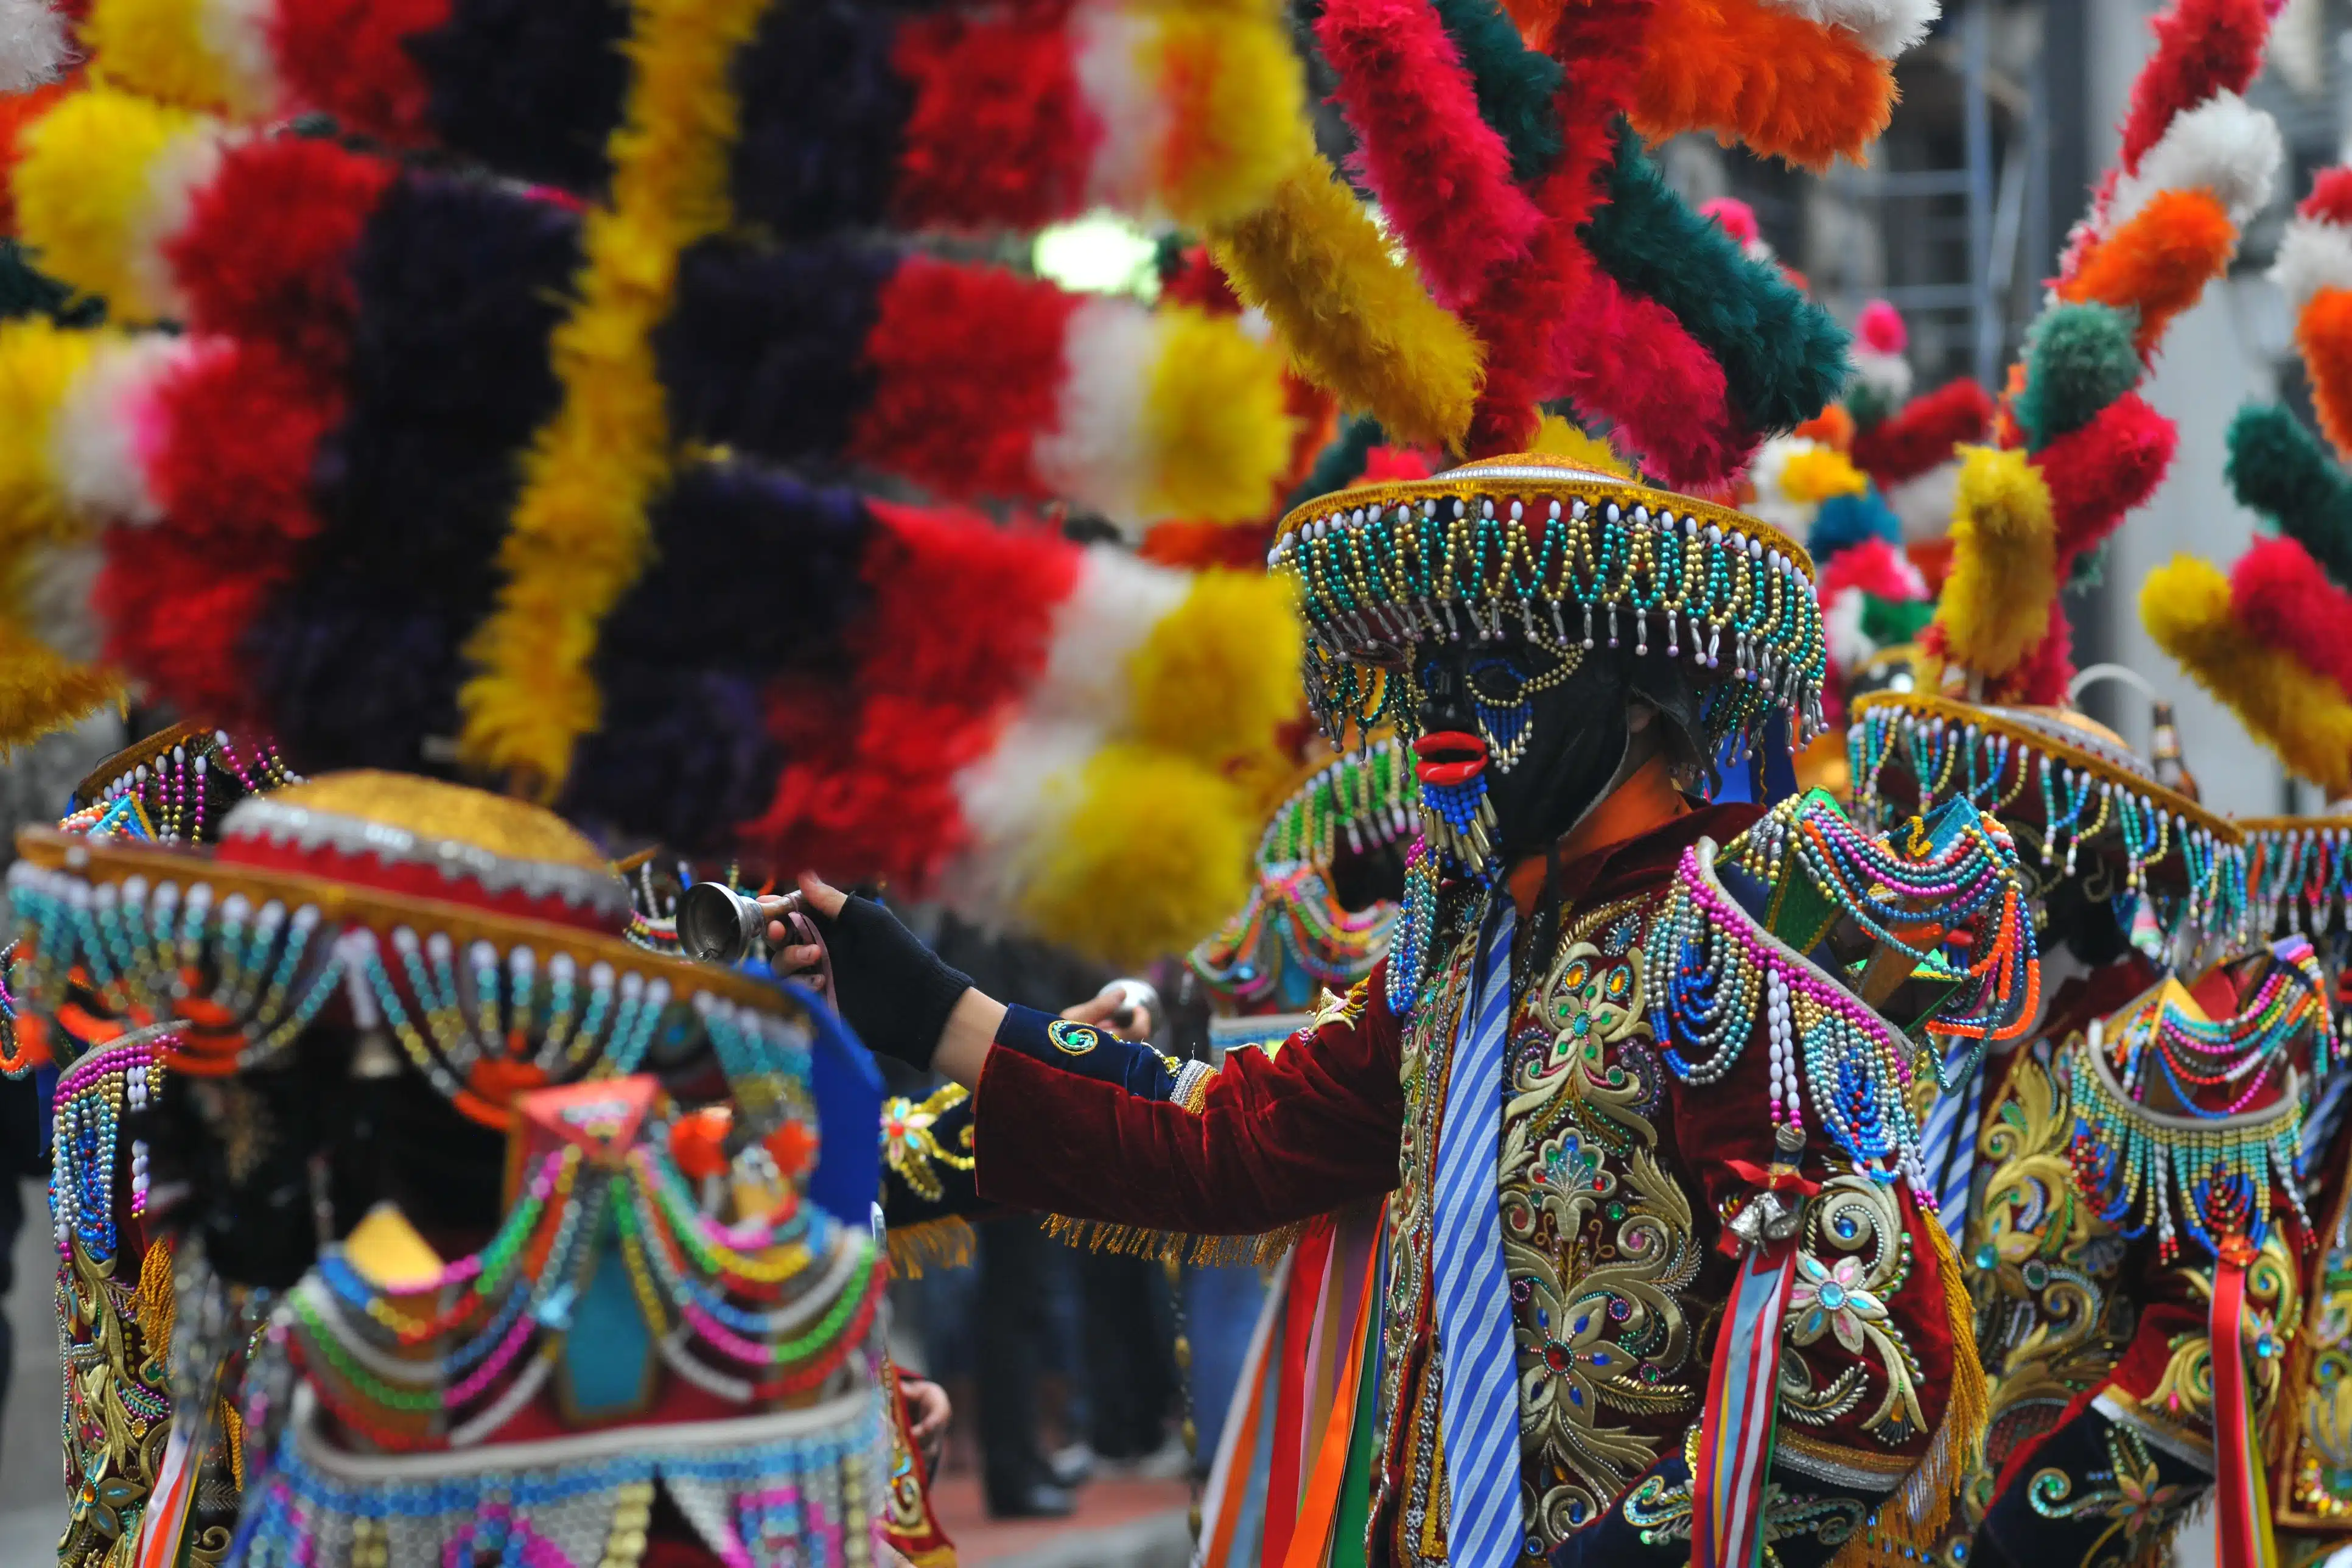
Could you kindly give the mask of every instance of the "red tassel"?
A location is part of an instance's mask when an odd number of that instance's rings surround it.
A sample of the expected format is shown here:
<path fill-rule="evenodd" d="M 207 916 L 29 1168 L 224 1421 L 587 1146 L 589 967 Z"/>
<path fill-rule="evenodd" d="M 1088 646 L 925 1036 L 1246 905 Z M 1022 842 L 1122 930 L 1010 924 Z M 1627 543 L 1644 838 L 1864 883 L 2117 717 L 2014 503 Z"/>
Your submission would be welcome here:
<path fill-rule="evenodd" d="M 2136 79 L 2122 135 L 2121 167 L 2135 174 L 2144 154 L 2159 140 L 2175 115 L 2225 90 L 2242 93 L 2259 70 L 2269 26 L 2268 8 L 2262 0 L 2181 0 L 2173 10 L 2153 21 L 2157 48 Z"/>
<path fill-rule="evenodd" d="M 442 27 L 449 18 L 450 0 L 279 0 L 269 30 L 278 71 L 295 103 L 332 112 L 346 127 L 405 147 L 429 141 L 430 88 L 405 41 Z"/>
<path fill-rule="evenodd" d="M 1083 205 L 1088 167 L 1103 130 L 1079 89 L 1064 7 L 1033 5 L 979 19 L 956 10 L 912 18 L 898 26 L 891 68 L 913 89 L 913 107 L 902 129 L 893 205 L 902 225 L 1037 228 Z"/>
<path fill-rule="evenodd" d="M 1971 379 L 1962 378 L 1909 400 L 1899 411 L 1869 428 L 1856 431 L 1850 456 L 1883 490 L 1889 490 L 1932 469 L 1951 458 L 1957 443 L 1983 441 L 1994 414 L 1990 395 Z"/>
<path fill-rule="evenodd" d="M 2276 536 L 2259 539 L 2239 560 L 2231 574 L 2231 613 L 2254 637 L 2332 679 L 2339 689 L 2352 697 L 2352 642 L 2344 633 L 2352 624 L 2352 596 L 2330 582 L 2304 547 L 2294 540 Z"/>
<path fill-rule="evenodd" d="M 1316 25 L 1317 38 L 1339 79 L 1335 99 L 1358 140 L 1357 165 L 1399 232 L 1438 301 L 1452 308 L 1475 297 L 1485 280 L 1504 264 L 1526 254 L 1545 216 L 1513 180 L 1509 148 L 1479 115 L 1474 87 L 1456 47 L 1429 0 L 1328 0 Z"/>
<path fill-rule="evenodd" d="M 1048 283 L 997 268 L 961 266 L 910 255 L 878 293 L 877 321 L 866 336 L 865 361 L 877 378 L 875 392 L 855 420 L 850 454 L 860 460 L 895 470 L 947 496 L 1041 494 L 1045 488 L 1030 466 L 1034 432 L 1056 424 L 1066 328 L 1081 300 Z"/>
<path fill-rule="evenodd" d="M 152 462 L 148 479 L 174 531 L 224 552 L 252 545 L 267 551 L 314 534 L 320 526 L 310 495 L 313 457 L 320 437 L 341 419 L 341 397 L 311 375 L 257 343 L 216 339 L 217 346 L 174 371 L 156 390 L 165 436 Z"/>
<path fill-rule="evenodd" d="M 2177 445 L 2178 434 L 2172 422 L 2129 392 L 2101 411 L 2089 424 L 2053 441 L 2032 458 L 2052 494 L 2057 554 L 2062 578 L 2074 559 L 2104 541 L 2131 510 L 2144 503 L 2163 480 Z"/>
<path fill-rule="evenodd" d="M 1664 306 L 1653 300 L 1625 291 L 1610 275 L 1594 267 L 1580 299 L 1559 330 L 1554 357 L 1567 377 L 1563 394 L 1586 416 L 1611 421 L 1612 445 L 1665 484 L 1683 489 L 1721 479 L 1746 465 L 1759 438 L 1736 423 L 1721 367 Z"/>
<path fill-rule="evenodd" d="M 390 163 L 349 153 L 330 141 L 284 136 L 236 144 L 226 154 L 217 175 L 193 197 L 189 220 L 164 246 L 165 257 L 190 299 L 193 330 L 271 342 L 293 358 L 331 373 L 343 364 L 357 305 L 349 263 L 373 211 L 397 171 Z"/>
<path fill-rule="evenodd" d="M 1896 547 L 1883 539 L 1871 536 L 1840 552 L 1821 567 L 1817 595 L 1824 607 L 1850 588 L 1884 599 L 1908 603 L 1924 597 L 1924 585 L 1916 571 Z"/>

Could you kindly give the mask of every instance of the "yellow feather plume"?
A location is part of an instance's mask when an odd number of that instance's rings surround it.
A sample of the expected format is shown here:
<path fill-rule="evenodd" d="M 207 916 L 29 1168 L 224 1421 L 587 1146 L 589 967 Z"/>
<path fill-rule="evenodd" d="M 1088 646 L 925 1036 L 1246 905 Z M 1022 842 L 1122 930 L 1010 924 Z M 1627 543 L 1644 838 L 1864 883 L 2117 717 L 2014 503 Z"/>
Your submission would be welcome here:
<path fill-rule="evenodd" d="M 1218 774 L 1177 754 L 1149 746 L 1122 743 L 1104 747 L 1087 763 L 1072 812 L 1058 824 L 1021 897 L 1024 925 L 1039 936 L 1113 966 L 1137 963 L 1189 947 L 1242 904 L 1246 895 L 1249 858 L 1256 831 L 1240 791 Z"/>
<path fill-rule="evenodd" d="M 1183 226 L 1199 230 L 1245 216 L 1266 204 L 1278 182 L 1296 169 L 1307 152 L 1294 130 L 1304 115 L 1302 72 L 1286 31 L 1273 16 L 1248 17 L 1172 9 L 1163 16 L 1148 47 L 1155 57 L 1150 70 L 1174 110 L 1160 151 L 1156 181 L 1169 212 Z"/>
<path fill-rule="evenodd" d="M 1789 500 L 1814 505 L 1838 495 L 1860 495 L 1867 489 L 1868 479 L 1845 454 L 1823 444 L 1796 449 L 1784 460 L 1780 476 L 1780 487 Z"/>
<path fill-rule="evenodd" d="M 95 0 L 81 28 L 81 39 L 95 57 L 95 72 L 104 80 L 168 104 L 245 119 L 266 113 L 272 108 L 265 80 L 237 69 L 217 51 L 205 20 L 205 0 Z"/>
<path fill-rule="evenodd" d="M 1281 352 L 1238 329 L 1234 322 L 1187 306 L 1163 305 L 1157 312 L 1159 344 L 1144 409 L 1152 479 L 1146 502 L 1149 515 L 1228 523 L 1263 517 L 1268 494 L 1290 465 L 1296 422 L 1287 411 Z"/>
<path fill-rule="evenodd" d="M 1299 372 L 1346 403 L 1373 412 L 1391 439 L 1406 446 L 1454 447 L 1466 431 L 1483 375 L 1480 345 L 1462 321 L 1435 303 L 1409 263 L 1401 259 L 1356 197 L 1318 154 L 1280 183 L 1269 206 L 1211 234 L 1212 249 L 1243 299 L 1265 310 L 1282 336 Z"/>
<path fill-rule="evenodd" d="M 523 459 L 524 480 L 499 559 L 506 579 L 496 608 L 470 638 L 466 651 L 479 671 L 461 690 L 461 754 L 476 769 L 551 797 L 563 784 L 576 740 L 601 721 L 601 698 L 589 667 L 604 617 L 642 571 L 649 542 L 645 505 L 670 465 L 666 405 L 654 363 L 650 333 L 668 310 L 679 251 L 730 222 L 725 150 L 734 139 L 737 113 L 728 67 L 756 29 L 762 0 L 638 0 L 631 45 L 632 79 L 624 123 L 613 133 L 610 205 L 592 210 L 583 228 L 584 261 L 572 315 L 557 329 L 550 348 L 564 398 Z"/>
<path fill-rule="evenodd" d="M 215 122 L 125 91 L 94 88 L 68 95 L 20 134 L 21 157 L 10 177 L 21 237 L 42 269 L 77 290 L 106 299 L 110 319 L 124 322 L 149 322 L 178 316 L 181 303 L 157 246 L 173 225 L 169 192 L 180 188 L 182 175 L 215 156 L 211 137 Z"/>
<path fill-rule="evenodd" d="M 1213 764 L 1274 748 L 1276 728 L 1299 711 L 1297 674 L 1301 633 L 1294 593 L 1285 581 L 1259 573 L 1213 570 L 1199 574 L 1182 604 L 1161 620 L 1130 657 L 1128 674 L 1136 733 L 1151 742 Z"/>
<path fill-rule="evenodd" d="M 1557 414 L 1545 413 L 1541 416 L 1530 451 L 1562 458 L 1580 468 L 1628 479 L 1634 478 L 1632 468 L 1619 457 L 1606 440 L 1588 433 Z"/>
<path fill-rule="evenodd" d="M 0 752 L 30 742 L 122 700 L 125 688 L 119 675 L 110 669 L 66 658 L 7 619 L 0 618 Z"/>
<path fill-rule="evenodd" d="M 1999 677 L 2011 670 L 2038 643 L 2047 627 L 2049 609 L 2057 593 L 2053 503 L 2043 479 L 2021 452 L 1963 445 L 1952 531 L 1953 562 L 1936 612 L 1951 662 L 1982 676 Z"/>
<path fill-rule="evenodd" d="M 59 328 L 46 319 L 34 317 L 0 324 L 0 560 L 10 559 L 25 542 L 36 538 L 65 539 L 79 531 L 73 510 L 63 493 L 51 461 L 50 438 L 54 418 L 74 382 L 89 363 L 101 333 Z"/>
<path fill-rule="evenodd" d="M 2183 554 L 2148 574 L 2140 592 L 2140 616 L 2152 637 L 2205 689 L 2234 711 L 2248 729 L 2277 752 L 2293 771 L 2318 784 L 2333 798 L 2352 795 L 2352 706 L 2332 681 L 2291 656 L 2258 641 L 2233 617 L 2228 577 L 2204 560 Z"/>

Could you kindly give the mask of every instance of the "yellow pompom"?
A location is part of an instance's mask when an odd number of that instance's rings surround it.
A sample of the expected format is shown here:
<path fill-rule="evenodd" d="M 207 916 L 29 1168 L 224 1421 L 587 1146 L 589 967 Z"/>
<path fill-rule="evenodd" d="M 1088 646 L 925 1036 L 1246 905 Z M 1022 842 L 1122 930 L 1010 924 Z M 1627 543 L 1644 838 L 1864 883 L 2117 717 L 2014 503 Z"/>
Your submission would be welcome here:
<path fill-rule="evenodd" d="M 1211 234 L 1212 249 L 1241 298 L 1266 311 L 1303 376 L 1379 418 L 1391 439 L 1402 445 L 1453 448 L 1465 434 L 1483 377 L 1480 345 L 1462 321 L 1438 305 L 1353 195 L 1318 154 L 1283 180 L 1268 206 Z"/>
<path fill-rule="evenodd" d="M 1020 897 L 1023 924 L 1034 934 L 1108 964 L 1129 966 L 1187 948 L 1243 904 L 1256 828 L 1239 791 L 1219 775 L 1182 757 L 1153 747 L 1121 743 L 1103 748 L 1087 763 L 1072 792 L 1073 810 L 1058 822 Z"/>
<path fill-rule="evenodd" d="M 1844 454 L 1824 445 L 1809 445 L 1791 452 L 1781 468 L 1780 486 L 1787 499 L 1799 503 L 1816 504 L 1836 496 L 1863 494 L 1869 481 Z"/>
<path fill-rule="evenodd" d="M 101 333 L 59 328 L 44 318 L 32 317 L 0 324 L 0 558 L 12 559 L 24 543 L 36 538 L 64 539 L 79 531 L 52 462 L 50 437 L 55 416 L 73 384 L 90 360 Z"/>
<path fill-rule="evenodd" d="M 1284 29 L 1275 21 L 1173 10 L 1161 16 L 1145 48 L 1153 57 L 1146 69 L 1170 110 L 1154 172 L 1160 199 L 1181 226 L 1197 230 L 1243 217 L 1266 204 L 1278 182 L 1296 169 L 1307 152 L 1294 131 L 1304 110 L 1300 66 Z"/>
<path fill-rule="evenodd" d="M 264 70 L 240 69 L 218 50 L 219 40 L 206 25 L 205 0 L 95 0 L 80 32 L 94 58 L 94 73 L 102 80 L 172 105 L 246 119 L 267 113 L 272 107 Z M 220 17 L 228 29 L 239 29 L 243 16 Z M 249 24 L 244 28 L 257 36 L 259 27 Z M 224 6 L 224 13 L 242 9 Z"/>
<path fill-rule="evenodd" d="M 1213 764 L 1272 747 L 1277 727 L 1300 710 L 1297 669 L 1302 637 L 1293 590 L 1286 581 L 1258 573 L 1214 570 L 1199 573 L 1181 605 L 1160 620 L 1129 658 L 1128 672 L 1135 732 L 1153 743 Z"/>
<path fill-rule="evenodd" d="M 2057 592 L 2053 505 L 2041 473 L 2018 451 L 1964 446 L 1954 510 L 1952 563 L 1937 612 L 1951 662 L 1982 676 L 1998 678 L 2012 669 L 2042 638 Z"/>
<path fill-rule="evenodd" d="M 2147 577 L 2140 595 L 2140 616 L 2151 637 L 2204 688 L 2233 710 L 2251 731 L 2273 748 L 2293 771 L 2324 788 L 2332 799 L 2352 795 L 2352 705 L 2332 680 L 2253 637 L 2232 615 L 2230 581 L 2218 569 L 2195 556 L 2179 555 Z"/>
<path fill-rule="evenodd" d="M 1230 318 L 1216 318 L 1192 307 L 1167 305 L 1156 312 L 1159 339 L 1144 416 L 1151 479 L 1145 502 L 1148 515 L 1221 522 L 1253 521 L 1266 514 L 1271 492 L 1290 463 L 1296 422 L 1287 412 L 1280 352 L 1250 337 Z"/>
<path fill-rule="evenodd" d="M 1608 442 L 1585 431 L 1557 414 L 1543 413 L 1530 451 L 1559 458 L 1586 469 L 1632 479 L 1634 476 L 1631 467 L 1619 458 Z"/>
<path fill-rule="evenodd" d="M 160 244 L 184 220 L 185 194 L 218 159 L 215 121 L 130 93 L 97 88 L 67 96 L 21 133 L 21 158 L 11 177 L 21 236 L 41 269 L 78 290 L 104 298 L 113 321 L 141 323 L 177 317 L 183 310 Z"/>

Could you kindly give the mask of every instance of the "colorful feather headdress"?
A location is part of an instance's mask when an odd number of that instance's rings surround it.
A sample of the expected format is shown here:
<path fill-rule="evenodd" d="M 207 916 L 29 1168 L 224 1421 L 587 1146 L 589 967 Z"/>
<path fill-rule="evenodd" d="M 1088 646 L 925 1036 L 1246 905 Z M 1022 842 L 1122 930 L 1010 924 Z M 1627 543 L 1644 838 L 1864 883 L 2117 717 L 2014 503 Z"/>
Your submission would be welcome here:
<path fill-rule="evenodd" d="M 2049 302 L 2029 331 L 2024 355 L 2010 371 L 1995 445 L 1969 450 L 1958 477 L 1952 528 L 1953 561 L 1929 637 L 1930 648 L 1963 674 L 1969 692 L 1993 701 L 2063 704 L 2072 672 L 2070 631 L 2059 591 L 2130 510 L 2152 495 L 2170 463 L 2177 433 L 2136 391 L 2172 319 L 2194 303 L 2234 256 L 2241 226 L 2266 202 L 2283 153 L 2275 123 L 2240 97 L 2258 68 L 2269 23 L 2263 0 L 2180 0 L 2154 23 L 2158 47 L 2135 84 L 2118 163 L 2101 182 L 2089 214 L 2071 235 Z"/>
<path fill-rule="evenodd" d="M 1261 516 L 1296 465 L 1281 350 L 1237 315 L 1090 297 L 935 252 L 919 230 L 1018 231 L 1100 202 L 1212 226 L 1267 200 L 1298 127 L 1297 65 L 1271 9 L 1234 5 L 1213 25 L 1139 3 L 925 13 L 670 4 L 549 15 L 516 37 L 487 4 L 358 8 L 312 0 L 240 9 L 227 37 L 175 0 L 103 0 L 88 18 L 91 83 L 42 106 L 17 136 L 10 187 L 24 237 L 48 270 L 110 309 L 103 331 L 21 321 L 0 332 L 0 554 L 11 570 L 0 645 L 0 734 L 32 735 L 136 681 L 184 711 L 268 730 L 306 769 L 458 761 L 623 836 L 786 858 L 940 889 L 969 912 L 1133 957 L 1189 940 L 1241 900 L 1255 813 L 1222 770 L 1291 714 L 1297 631 L 1283 590 L 1253 574 L 1171 572 L 1031 523 L 875 501 L 854 479 L 886 475 L 943 499 L 1081 508 L 1123 521 Z M 1108 926 L 1094 917 L 1114 846 L 1157 837 L 1163 882 Z M 307 133 L 298 111 L 369 133 L 371 146 Z M 859 67 L 794 87 L 817 57 Z"/>
<path fill-rule="evenodd" d="M 1989 445 L 1962 447 L 1952 513 L 1950 563 L 1927 637 L 1927 688 L 1859 699 L 1848 751 L 1856 795 L 1864 811 L 1922 809 L 1952 794 L 2000 807 L 2047 880 L 2075 878 L 2138 896 L 2124 912 L 2147 947 L 2238 932 L 2245 922 L 2242 839 L 2233 826 L 2158 781 L 2151 767 L 2111 732 L 2067 707 L 2072 634 L 2058 596 L 2063 584 L 2165 476 L 2177 433 L 2136 391 L 2170 320 L 2192 304 L 2234 255 L 2240 226 L 2265 200 L 2282 153 L 2276 127 L 2239 96 L 2257 71 L 2269 22 L 2263 0 L 2179 0 L 2154 22 L 2158 47 L 2135 85 L 2119 160 L 2071 237 L 2049 300 L 2010 372 Z"/>
<path fill-rule="evenodd" d="M 2139 596 L 2142 618 L 2155 639 L 2299 775 L 2319 785 L 2336 805 L 2328 820 L 2268 818 L 2241 823 L 2249 838 L 2251 891 L 2265 929 L 2318 931 L 2352 903 L 2352 868 L 2342 802 L 2352 794 L 2352 659 L 2347 657 L 2343 632 L 2352 607 L 2352 484 L 2342 465 L 2352 457 L 2352 167 L 2321 172 L 2283 238 L 2272 277 L 2287 295 L 2324 440 L 2309 431 L 2283 405 L 2249 405 L 2230 428 L 2227 476 L 2239 502 L 2270 519 L 2278 531 L 2258 539 L 2226 574 L 2204 560 L 2182 553 L 2147 576 Z"/>

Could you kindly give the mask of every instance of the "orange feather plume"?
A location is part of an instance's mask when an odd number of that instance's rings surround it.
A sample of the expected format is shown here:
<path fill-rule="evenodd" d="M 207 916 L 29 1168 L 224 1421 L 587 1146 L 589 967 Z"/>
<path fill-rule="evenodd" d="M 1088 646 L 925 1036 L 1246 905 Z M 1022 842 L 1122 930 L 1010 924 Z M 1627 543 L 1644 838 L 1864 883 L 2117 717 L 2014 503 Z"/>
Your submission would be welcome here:
<path fill-rule="evenodd" d="M 1652 20 L 1649 48 L 1631 115 L 1638 130 L 1653 140 L 1691 130 L 1706 130 L 1727 143 L 1738 141 L 1759 155 L 1774 155 L 1803 167 L 1820 169 L 1842 154 L 1854 160 L 1887 126 L 1896 94 L 1891 63 L 1872 54 L 1856 34 L 1757 0 L 1660 0 Z"/>
<path fill-rule="evenodd" d="M 2137 311 L 2137 344 L 2143 357 L 2151 353 L 2172 318 L 2196 302 L 2208 281 L 2223 274 L 2234 252 L 2238 235 L 2220 200 L 2202 188 L 2158 192 L 2126 223 L 2096 242 L 2074 275 L 2061 285 L 2061 297 L 2071 302 L 2091 301 Z"/>
<path fill-rule="evenodd" d="M 2309 375 L 2315 411 L 2324 433 L 2340 454 L 2352 455 L 2352 289 L 2327 288 L 2315 293 L 2298 318 L 2294 335 Z"/>

